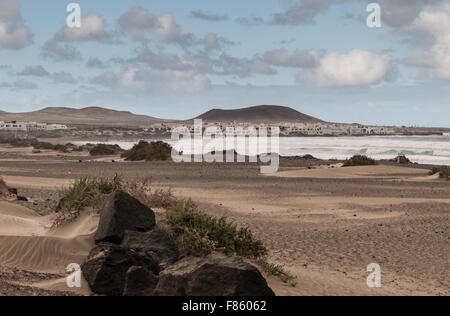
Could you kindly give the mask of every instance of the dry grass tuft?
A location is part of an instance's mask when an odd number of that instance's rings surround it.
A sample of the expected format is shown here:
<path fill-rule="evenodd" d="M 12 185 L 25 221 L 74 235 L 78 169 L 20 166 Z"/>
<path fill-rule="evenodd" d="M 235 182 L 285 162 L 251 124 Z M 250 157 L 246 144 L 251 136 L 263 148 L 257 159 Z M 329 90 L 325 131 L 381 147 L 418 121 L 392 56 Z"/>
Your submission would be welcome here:
<path fill-rule="evenodd" d="M 174 195 L 170 188 L 165 189 L 161 188 L 156 188 L 152 185 L 152 181 L 151 177 L 144 178 L 143 180 L 130 180 L 132 181 L 125 180 L 119 176 L 114 177 L 114 182 L 118 189 L 120 189 L 128 193 L 137 199 L 142 203 L 150 208 L 162 208 L 166 209 L 172 207 L 177 204 L 177 200 Z"/>
<path fill-rule="evenodd" d="M 289 284 L 293 287 L 296 287 L 297 283 L 296 281 L 296 277 L 286 270 L 283 266 L 270 263 L 266 261 L 261 259 L 256 262 L 262 269 L 267 275 L 272 276 L 278 277 L 282 282 Z"/>
<path fill-rule="evenodd" d="M 106 178 L 98 177 L 77 179 L 70 187 L 59 191 L 60 200 L 56 210 L 57 214 L 53 227 L 57 227 L 76 220 L 84 210 L 90 209 L 95 212 L 99 212 L 107 196 L 115 190 L 122 190 L 128 193 L 150 208 L 167 208 L 176 204 L 176 199 L 170 189 L 156 189 L 151 186 L 151 178 L 147 178 L 143 180 L 125 180 L 121 177 L 117 175 L 113 178 Z"/>

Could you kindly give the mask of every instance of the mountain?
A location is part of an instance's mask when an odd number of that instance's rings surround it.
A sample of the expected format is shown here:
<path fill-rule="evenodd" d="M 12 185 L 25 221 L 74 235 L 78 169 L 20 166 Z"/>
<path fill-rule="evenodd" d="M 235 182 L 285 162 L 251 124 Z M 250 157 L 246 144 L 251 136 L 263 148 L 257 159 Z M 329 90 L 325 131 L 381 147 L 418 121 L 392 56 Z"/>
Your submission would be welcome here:
<path fill-rule="evenodd" d="M 165 120 L 143 115 L 137 115 L 127 111 L 119 111 L 98 107 L 89 107 L 81 109 L 68 108 L 64 107 L 49 107 L 41 110 L 24 113 L 11 113 L 0 111 L 0 121 L 29 121 L 49 123 L 102 126 L 116 126 L 131 127 L 146 126 L 157 123 L 170 122 L 177 122 L 174 120 Z M 228 110 L 214 109 L 201 115 L 196 118 L 211 122 L 234 122 L 271 123 L 289 122 L 310 123 L 319 123 L 323 121 L 297 111 L 288 107 L 264 105 L 232 110 Z"/>
<path fill-rule="evenodd" d="M 282 106 L 264 105 L 258 106 L 232 110 L 214 109 L 195 118 L 211 122 L 242 122 L 265 123 L 295 122 L 300 123 L 319 123 L 323 121 L 295 110 L 291 108 Z"/>
<path fill-rule="evenodd" d="M 0 121 L 32 121 L 50 123 L 73 124 L 93 125 L 102 126 L 123 126 L 134 127 L 162 122 L 163 120 L 148 116 L 142 115 L 137 115 L 127 111 L 119 111 L 97 107 L 89 107 L 81 109 L 58 107 L 50 107 L 38 111 L 23 113 L 8 113 L 0 110 Z"/>

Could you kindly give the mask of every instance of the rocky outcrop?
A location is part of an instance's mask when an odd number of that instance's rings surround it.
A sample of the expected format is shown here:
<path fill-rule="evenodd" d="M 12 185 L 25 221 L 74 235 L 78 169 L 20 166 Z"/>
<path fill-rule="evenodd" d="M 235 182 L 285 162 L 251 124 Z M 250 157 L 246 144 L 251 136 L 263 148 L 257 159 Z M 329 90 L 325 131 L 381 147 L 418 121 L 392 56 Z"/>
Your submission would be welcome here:
<path fill-rule="evenodd" d="M 141 266 L 132 266 L 128 271 L 126 275 L 125 286 L 123 293 L 123 296 L 153 296 L 154 290 L 158 283 L 158 277 L 153 273 L 146 268 Z"/>
<path fill-rule="evenodd" d="M 181 261 L 163 271 L 159 277 L 159 282 L 154 294 L 157 296 L 274 296 L 274 292 L 269 287 L 266 281 L 257 268 L 245 262 L 240 258 L 210 259 L 190 258 Z"/>
<path fill-rule="evenodd" d="M 159 274 L 159 263 L 156 257 L 149 253 L 144 253 L 132 251 L 126 248 L 112 244 L 106 243 L 102 243 L 91 250 L 86 262 L 82 266 L 82 272 L 90 287 L 94 293 L 112 296 L 117 296 L 122 295 L 125 287 L 127 273 L 130 267 L 137 266 L 144 267 L 155 274 Z"/>
<path fill-rule="evenodd" d="M 411 164 L 411 161 L 404 155 L 398 155 L 393 161 L 397 163 L 398 164 Z"/>
<path fill-rule="evenodd" d="M 148 208 L 126 193 L 121 191 L 116 191 L 109 196 L 100 214 L 100 224 L 95 238 L 97 246 L 92 249 L 86 261 L 82 266 L 82 272 L 92 291 L 97 294 L 112 296 L 228 296 L 273 296 L 274 294 L 257 268 L 245 262 L 240 258 L 211 259 L 189 258 L 179 261 L 180 255 L 179 251 L 169 235 L 155 226 L 155 214 Z"/>
<path fill-rule="evenodd" d="M 115 191 L 108 197 L 100 213 L 100 223 L 95 238 L 95 243 L 108 242 L 116 244 L 121 244 L 125 231 L 133 231 L 146 232 L 152 230 L 155 226 L 155 215 L 153 211 L 128 194 L 122 191 Z"/>
<path fill-rule="evenodd" d="M 126 231 L 123 238 L 122 246 L 134 251 L 137 251 L 147 253 L 154 253 L 158 258 L 161 267 L 164 268 L 174 263 L 178 260 L 180 255 L 177 247 L 167 234 L 158 228 L 146 233 L 131 231 Z"/>

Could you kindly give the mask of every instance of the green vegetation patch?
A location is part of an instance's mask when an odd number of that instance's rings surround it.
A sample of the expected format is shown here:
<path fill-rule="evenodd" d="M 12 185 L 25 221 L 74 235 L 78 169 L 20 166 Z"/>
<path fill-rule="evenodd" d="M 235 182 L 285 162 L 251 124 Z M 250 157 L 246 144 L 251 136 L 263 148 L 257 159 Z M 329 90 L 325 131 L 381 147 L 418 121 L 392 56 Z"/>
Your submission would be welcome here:
<path fill-rule="evenodd" d="M 168 144 L 164 142 L 159 141 L 157 142 L 153 142 L 149 143 L 145 141 L 141 141 L 129 150 L 124 152 L 121 156 L 128 161 L 165 161 L 171 159 L 172 147 Z"/>
<path fill-rule="evenodd" d="M 351 158 L 344 161 L 344 167 L 358 166 L 362 166 L 377 165 L 377 161 L 369 157 L 362 155 L 356 155 Z"/>
<path fill-rule="evenodd" d="M 430 174 L 430 175 L 434 175 L 439 173 L 440 177 L 440 178 L 447 179 L 447 180 L 450 179 L 450 167 L 448 166 L 443 166 L 439 167 L 435 167 L 431 169 Z"/>
<path fill-rule="evenodd" d="M 119 154 L 123 152 L 123 150 L 119 145 L 115 144 L 116 145 L 102 144 L 96 144 L 89 152 L 91 156 L 113 155 Z"/>
<path fill-rule="evenodd" d="M 223 217 L 219 219 L 197 210 L 196 206 L 191 202 L 181 202 L 167 211 L 167 220 L 181 249 L 188 255 L 199 256 L 206 256 L 214 251 L 218 251 L 228 255 L 236 255 L 248 258 L 260 258 L 266 255 L 267 251 L 262 242 L 256 239 L 248 227 L 238 228 L 236 224 Z"/>

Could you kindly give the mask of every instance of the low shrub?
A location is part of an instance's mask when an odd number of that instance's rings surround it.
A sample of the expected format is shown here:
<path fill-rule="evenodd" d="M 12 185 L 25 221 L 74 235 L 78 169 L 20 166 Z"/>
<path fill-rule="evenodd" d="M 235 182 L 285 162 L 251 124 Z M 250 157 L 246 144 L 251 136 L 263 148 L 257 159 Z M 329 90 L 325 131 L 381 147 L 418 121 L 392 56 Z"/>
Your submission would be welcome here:
<path fill-rule="evenodd" d="M 102 144 L 98 144 L 96 145 L 92 149 L 91 148 L 89 152 L 91 156 L 111 155 L 115 155 L 123 152 L 123 150 L 119 145 L 115 144 L 116 145 Z"/>
<path fill-rule="evenodd" d="M 56 147 L 52 144 L 47 142 L 41 142 L 37 141 L 32 144 L 32 147 L 33 145 L 34 149 L 43 150 L 52 150 Z"/>
<path fill-rule="evenodd" d="M 172 151 L 172 147 L 168 144 L 160 141 L 154 142 L 149 143 L 145 141 L 141 141 L 129 150 L 124 152 L 122 155 L 123 158 L 128 161 L 165 161 L 171 158 Z"/>
<path fill-rule="evenodd" d="M 67 145 L 56 144 L 58 145 L 54 145 L 53 150 L 58 151 L 64 153 L 69 153 L 69 151 L 67 147 L 65 146 Z"/>
<path fill-rule="evenodd" d="M 357 166 L 377 165 L 377 161 L 369 157 L 362 155 L 356 155 L 351 158 L 344 161 L 344 167 Z"/>
<path fill-rule="evenodd" d="M 442 166 L 440 167 L 433 167 L 431 171 L 430 170 L 430 175 L 434 175 L 439 173 L 440 177 L 441 178 L 446 179 L 450 179 L 450 167 L 448 166 Z"/>
<path fill-rule="evenodd" d="M 37 150 L 52 150 L 59 151 L 65 153 L 69 153 L 69 148 L 65 145 L 57 144 L 57 145 L 47 142 L 42 142 L 36 139 L 32 138 L 18 138 L 2 136 L 0 139 L 0 144 L 7 144 L 14 147 L 32 147 Z"/>
<path fill-rule="evenodd" d="M 216 251 L 229 255 L 235 254 L 243 257 L 252 258 L 260 258 L 266 255 L 267 251 L 262 242 L 256 239 L 248 227 L 238 228 L 236 224 L 223 217 L 218 219 L 214 217 L 199 211 L 193 203 L 189 202 L 179 202 L 178 205 L 168 210 L 167 215 L 167 221 L 173 232 L 176 240 L 180 247 L 187 255 L 200 256 L 204 256 Z"/>

